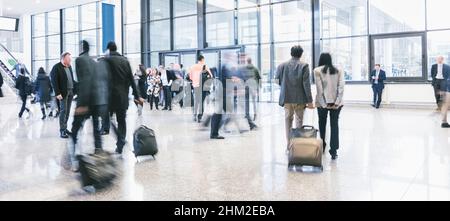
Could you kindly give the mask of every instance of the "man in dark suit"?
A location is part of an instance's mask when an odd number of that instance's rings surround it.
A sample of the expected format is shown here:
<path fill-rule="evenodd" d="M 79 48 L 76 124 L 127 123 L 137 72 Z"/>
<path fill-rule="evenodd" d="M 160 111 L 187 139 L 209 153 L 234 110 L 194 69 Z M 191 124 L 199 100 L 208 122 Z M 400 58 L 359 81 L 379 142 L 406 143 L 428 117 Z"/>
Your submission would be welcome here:
<path fill-rule="evenodd" d="M 437 61 L 437 63 L 433 65 L 431 71 L 432 81 L 432 85 L 434 89 L 435 96 L 437 105 L 438 106 L 437 111 L 440 111 L 443 104 L 444 99 L 446 90 L 446 80 L 450 75 L 450 66 L 444 64 L 444 57 L 442 56 L 438 56 Z"/>
<path fill-rule="evenodd" d="M 370 76 L 370 80 L 372 84 L 373 94 L 374 92 L 373 99 L 373 104 L 372 106 L 378 109 L 379 109 L 382 101 L 382 96 L 385 85 L 384 81 L 387 79 L 385 71 L 381 69 L 381 65 L 380 64 L 376 64 L 375 66 L 375 70 L 372 71 Z"/>
<path fill-rule="evenodd" d="M 53 66 L 51 73 L 53 83 L 56 97 L 60 101 L 61 109 L 59 118 L 60 130 L 60 134 L 61 138 L 69 138 L 69 133 L 70 133 L 67 129 L 67 123 L 70 113 L 71 106 L 73 98 L 75 93 L 76 83 L 73 76 L 73 71 L 71 67 L 71 54 L 68 52 L 64 52 L 61 56 L 61 61 Z"/>
<path fill-rule="evenodd" d="M 78 133 L 88 118 L 92 116 L 93 130 L 95 145 L 95 151 L 97 152 L 102 149 L 102 145 L 100 125 L 99 117 L 104 118 L 108 113 L 108 109 L 107 105 L 109 101 L 109 86 L 108 81 L 109 79 L 107 69 L 100 66 L 102 64 L 94 61 L 89 55 L 90 47 L 88 42 L 83 40 L 81 46 L 82 52 L 75 62 L 75 66 L 77 71 L 78 83 L 78 89 L 79 89 L 77 102 L 72 127 L 72 139 L 75 148 L 76 146 Z M 74 171 L 79 169 L 75 166 Z M 72 156 L 74 156 L 74 152 L 72 152 Z"/>
<path fill-rule="evenodd" d="M 170 70 L 165 69 L 163 66 L 160 66 L 161 78 L 161 82 L 163 86 L 163 90 L 164 96 L 165 106 L 163 110 L 167 110 L 171 111 L 172 109 L 172 92 L 171 88 L 172 84 L 177 78 L 175 74 L 172 69 Z"/>
<path fill-rule="evenodd" d="M 109 64 L 110 74 L 110 92 L 109 111 L 116 114 L 118 125 L 118 129 L 114 131 L 117 133 L 117 144 L 116 154 L 122 154 L 123 148 L 126 142 L 126 115 L 129 105 L 129 100 L 128 98 L 130 85 L 132 88 L 135 101 L 141 105 L 144 103 L 144 99 L 140 95 L 139 91 L 135 83 L 131 67 L 129 61 L 123 56 L 117 52 L 117 46 L 115 42 L 111 42 L 106 46 L 110 53 L 106 58 L 107 63 Z"/>

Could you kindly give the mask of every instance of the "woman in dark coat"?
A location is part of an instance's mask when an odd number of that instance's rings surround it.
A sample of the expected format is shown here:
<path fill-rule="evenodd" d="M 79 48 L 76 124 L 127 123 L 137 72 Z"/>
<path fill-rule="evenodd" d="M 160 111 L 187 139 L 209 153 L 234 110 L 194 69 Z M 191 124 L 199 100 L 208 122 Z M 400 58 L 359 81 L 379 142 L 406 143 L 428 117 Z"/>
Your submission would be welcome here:
<path fill-rule="evenodd" d="M 38 72 L 38 75 L 36 80 L 35 93 L 38 95 L 41 109 L 43 115 L 42 119 L 43 121 L 46 117 L 46 111 L 47 105 L 51 100 L 51 93 L 52 89 L 51 82 L 49 77 L 43 68 L 41 67 Z"/>
<path fill-rule="evenodd" d="M 22 116 L 25 110 L 29 113 L 30 113 L 30 110 L 27 108 L 26 107 L 27 98 L 29 94 L 28 91 L 27 85 L 30 80 L 29 79 L 26 75 L 25 77 L 25 70 L 23 69 L 21 69 L 18 77 L 16 80 L 16 89 L 18 89 L 19 93 L 19 95 L 22 101 L 22 105 L 21 109 L 19 113 L 19 118 L 22 118 Z"/>

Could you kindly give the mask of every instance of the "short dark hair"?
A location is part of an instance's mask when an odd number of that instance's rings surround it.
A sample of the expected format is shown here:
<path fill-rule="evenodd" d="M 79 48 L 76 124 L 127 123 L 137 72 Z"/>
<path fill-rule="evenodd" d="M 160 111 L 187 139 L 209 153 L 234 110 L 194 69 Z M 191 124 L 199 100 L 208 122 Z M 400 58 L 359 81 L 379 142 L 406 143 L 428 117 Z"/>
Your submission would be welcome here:
<path fill-rule="evenodd" d="M 45 73 L 45 71 L 43 67 L 40 67 L 38 71 L 38 73 Z"/>
<path fill-rule="evenodd" d="M 83 39 L 81 43 L 82 45 L 83 52 L 89 52 L 90 50 L 90 45 L 88 41 L 84 40 Z"/>
<path fill-rule="evenodd" d="M 291 56 L 297 58 L 301 58 L 303 54 L 304 50 L 303 49 L 300 45 L 295 45 L 297 46 L 293 46 L 291 49 Z"/>
<path fill-rule="evenodd" d="M 116 52 L 117 50 L 117 46 L 115 42 L 113 41 L 109 42 L 107 45 L 107 49 L 112 52 Z"/>
<path fill-rule="evenodd" d="M 375 66 L 381 67 L 381 64 L 375 64 Z"/>
<path fill-rule="evenodd" d="M 197 61 L 201 61 L 204 60 L 204 56 L 203 55 L 199 55 L 197 59 Z"/>

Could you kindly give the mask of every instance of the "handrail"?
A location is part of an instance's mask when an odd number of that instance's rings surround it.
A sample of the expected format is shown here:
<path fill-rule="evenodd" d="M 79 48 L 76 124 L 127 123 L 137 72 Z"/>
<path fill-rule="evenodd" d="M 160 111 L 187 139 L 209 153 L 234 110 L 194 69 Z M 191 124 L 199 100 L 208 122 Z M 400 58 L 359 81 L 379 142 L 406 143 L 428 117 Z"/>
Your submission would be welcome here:
<path fill-rule="evenodd" d="M 17 65 L 18 61 L 6 47 L 1 43 L 0 42 L 0 47 L 14 60 Z M 34 81 L 34 76 L 30 74 L 30 73 L 26 67 L 25 68 L 26 74 L 28 74 L 28 76 L 30 76 Z M 9 71 L 11 71 L 10 69 Z"/>

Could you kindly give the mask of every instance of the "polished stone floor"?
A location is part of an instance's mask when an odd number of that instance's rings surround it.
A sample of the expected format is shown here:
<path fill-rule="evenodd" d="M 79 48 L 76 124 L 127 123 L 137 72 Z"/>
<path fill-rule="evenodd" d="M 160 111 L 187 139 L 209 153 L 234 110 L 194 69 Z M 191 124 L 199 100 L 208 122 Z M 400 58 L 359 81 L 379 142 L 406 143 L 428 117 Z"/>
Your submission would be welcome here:
<path fill-rule="evenodd" d="M 32 107 L 34 113 L 30 118 L 17 119 L 19 104 L 15 99 L 0 99 L 0 200 L 183 200 L 295 200 L 450 200 L 450 130 L 440 129 L 440 116 L 431 110 L 374 109 L 367 107 L 344 107 L 341 118 L 341 147 L 339 159 L 333 163 L 328 155 L 324 158 L 324 173 L 304 173 L 288 171 L 285 151 L 283 110 L 275 104 L 260 104 L 259 130 L 240 134 L 231 126 L 228 133 L 222 132 L 226 139 L 222 141 L 210 141 L 208 130 L 193 122 L 190 114 L 184 114 L 177 110 L 173 112 L 151 111 L 145 106 L 143 117 L 144 124 L 156 130 L 160 151 L 156 160 L 140 159 L 137 163 L 128 145 L 120 164 L 122 172 L 114 187 L 91 195 L 83 191 L 75 173 L 62 168 L 61 164 L 68 142 L 58 137 L 58 123 L 56 119 L 41 121 L 38 104 Z M 82 135 L 83 152 L 92 152 L 91 123 L 87 122 Z M 129 110 L 128 140 L 131 141 L 131 132 L 139 122 L 135 108 Z M 106 150 L 114 151 L 114 135 L 105 136 Z M 306 123 L 317 120 L 310 112 L 306 112 Z M 245 122 L 241 121 L 241 127 L 246 128 Z"/>

